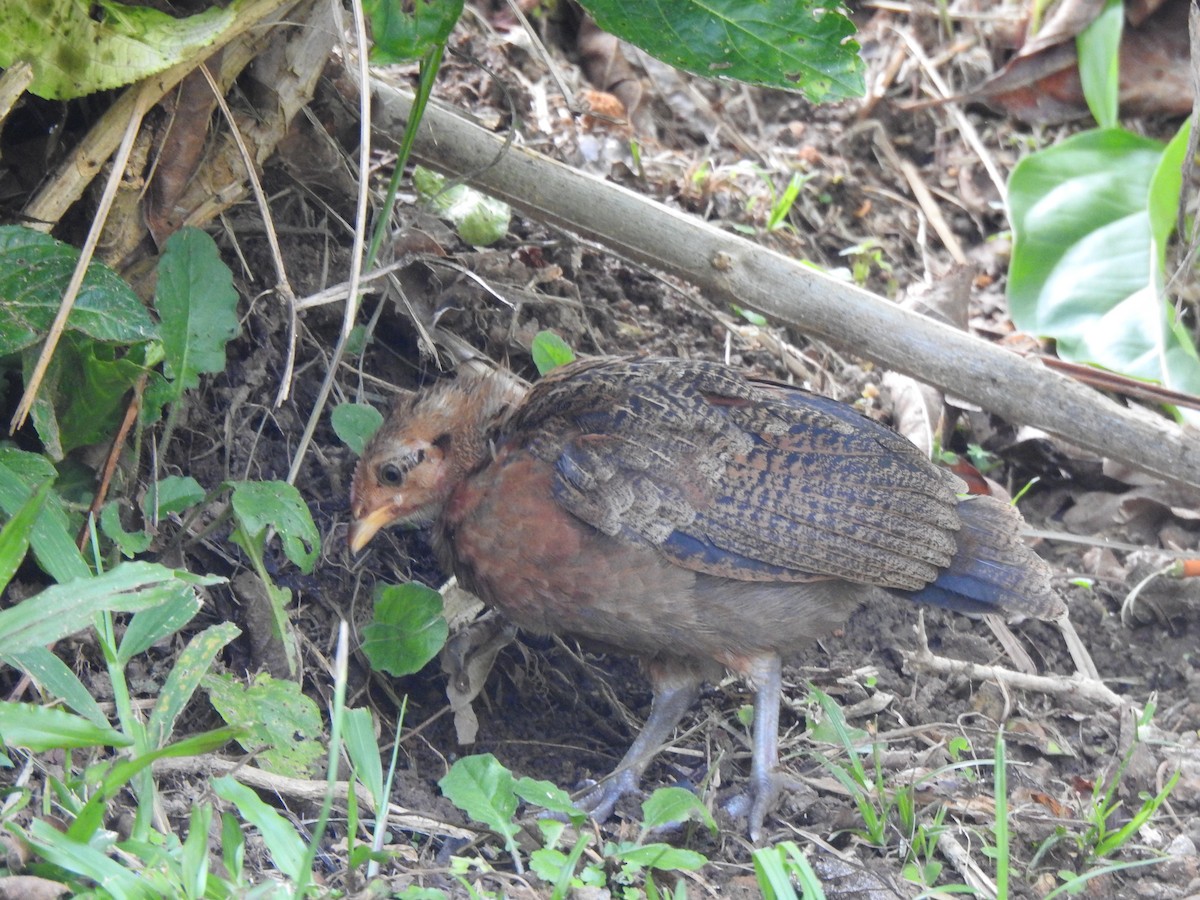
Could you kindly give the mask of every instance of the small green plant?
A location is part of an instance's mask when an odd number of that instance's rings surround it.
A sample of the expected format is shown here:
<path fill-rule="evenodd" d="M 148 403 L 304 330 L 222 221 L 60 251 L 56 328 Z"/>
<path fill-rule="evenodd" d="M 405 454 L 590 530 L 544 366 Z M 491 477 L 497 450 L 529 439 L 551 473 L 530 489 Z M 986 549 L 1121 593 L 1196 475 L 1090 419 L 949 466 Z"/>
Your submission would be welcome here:
<path fill-rule="evenodd" d="M 1094 784 L 1091 803 L 1084 811 L 1084 817 L 1088 825 L 1080 840 L 1080 846 L 1089 861 L 1104 860 L 1126 846 L 1162 806 L 1179 780 L 1180 771 L 1176 770 L 1157 794 L 1139 792 L 1140 805 L 1126 821 L 1118 823 L 1114 820 L 1123 805 L 1116 795 L 1122 779 L 1139 744 L 1138 733 L 1148 724 L 1153 713 L 1154 703 L 1148 703 L 1146 710 L 1138 724 L 1135 739 L 1109 778 L 1099 780 Z"/>
<path fill-rule="evenodd" d="M 752 854 L 756 878 L 764 900 L 798 900 L 794 885 L 799 885 L 804 900 L 824 900 L 825 896 L 819 877 L 794 841 L 785 841 L 772 847 L 756 849 Z"/>
<path fill-rule="evenodd" d="M 925 888 L 946 892 L 960 892 L 968 889 L 962 885 L 937 885 L 943 867 L 935 858 L 939 836 L 944 832 L 945 808 L 940 806 L 929 821 L 923 821 L 916 806 L 917 789 L 921 783 L 943 777 L 946 772 L 962 769 L 970 770 L 982 764 L 980 760 L 962 759 L 929 773 L 913 783 L 896 787 L 887 784 L 881 763 L 881 746 L 864 731 L 850 728 L 840 708 L 833 699 L 819 689 L 809 688 L 821 710 L 821 721 L 810 730 L 810 738 L 839 745 L 844 754 L 844 761 L 836 762 L 822 755 L 816 755 L 817 762 L 834 776 L 854 800 L 864 826 L 855 832 L 875 847 L 885 848 L 897 833 L 902 841 L 903 871 L 907 879 Z M 874 762 L 873 771 L 869 773 L 862 759 L 869 752 Z M 955 744 L 955 751 L 961 755 L 970 746 L 964 742 Z"/>
<path fill-rule="evenodd" d="M 490 754 L 462 758 L 439 783 L 444 795 L 476 821 L 483 823 L 502 838 L 518 872 L 525 869 L 515 840 L 522 827 L 515 817 L 519 799 L 548 811 L 557 818 L 538 816 L 536 823 L 543 846 L 529 854 L 530 871 L 553 886 L 553 897 L 563 897 L 571 888 L 606 887 L 617 896 L 639 897 L 639 883 L 648 895 L 657 891 L 650 872 L 695 870 L 708 861 L 701 853 L 645 840 L 657 828 L 695 818 L 715 833 L 717 824 L 695 795 L 678 787 L 657 790 L 642 804 L 643 817 L 638 838 L 634 841 L 606 842 L 599 848 L 599 860 L 579 866 L 584 852 L 594 841 L 594 835 L 583 830 L 567 849 L 559 849 L 560 842 L 568 836 L 567 821 L 578 828 L 586 820 L 564 791 L 548 782 L 525 778 L 517 779 Z"/>
<path fill-rule="evenodd" d="M 887 282 L 886 291 L 889 295 L 894 294 L 898 286 L 891 263 L 887 259 L 881 245 L 877 240 L 870 238 L 860 243 L 844 249 L 838 254 L 851 260 L 851 276 L 854 283 L 861 286 L 866 284 L 876 270 L 883 275 Z"/>
<path fill-rule="evenodd" d="M 791 176 L 788 184 L 782 192 L 774 199 L 766 224 L 767 231 L 774 231 L 787 225 L 787 219 L 803 186 L 812 176 L 794 172 Z"/>

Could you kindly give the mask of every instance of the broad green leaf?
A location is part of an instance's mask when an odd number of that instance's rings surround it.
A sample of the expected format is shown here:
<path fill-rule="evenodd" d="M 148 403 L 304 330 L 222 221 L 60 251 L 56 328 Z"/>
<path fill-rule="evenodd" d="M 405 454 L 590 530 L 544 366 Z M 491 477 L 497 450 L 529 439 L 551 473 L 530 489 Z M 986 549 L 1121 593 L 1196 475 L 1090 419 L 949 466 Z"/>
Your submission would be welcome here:
<path fill-rule="evenodd" d="M 448 625 L 443 615 L 442 599 L 438 592 L 416 582 L 403 585 L 376 585 L 374 620 L 363 628 L 363 650 L 374 670 L 386 672 L 397 677 L 419 671 L 440 651 L 448 636 Z"/>
<path fill-rule="evenodd" d="M 662 61 L 702 76 L 730 78 L 755 84 L 799 90 L 813 103 L 863 96 L 865 66 L 858 54 L 859 46 L 852 38 L 856 30 L 841 4 L 810 0 L 761 0 L 752 4 L 741 0 L 657 0 L 633 4 L 624 0 L 582 0 L 582 4 L 603 30 L 636 45 Z"/>
<path fill-rule="evenodd" d="M 132 744 L 132 740 L 111 727 L 97 725 L 87 719 L 61 709 L 22 703 L 0 701 L 0 735 L 6 745 L 25 748 L 35 752 L 96 746 L 124 747 Z"/>
<path fill-rule="evenodd" d="M 73 449 L 111 439 L 125 412 L 128 392 L 145 370 L 141 361 L 151 347 L 147 342 L 125 349 L 112 344 L 98 343 L 86 335 L 66 334 L 59 343 L 37 393 L 31 415 L 47 456 L 58 462 Z M 41 350 L 30 346 L 21 354 L 25 381 L 29 382 Z"/>
<path fill-rule="evenodd" d="M 1119 53 L 1124 20 L 1124 3 L 1120 0 L 1108 0 L 1103 10 L 1077 37 L 1077 51 L 1081 84 L 1089 109 L 1101 128 L 1112 128 L 1118 125 L 1119 84 Z"/>
<path fill-rule="evenodd" d="M 155 483 L 152 490 L 146 492 L 143 498 L 143 512 L 147 519 L 156 520 L 167 515 L 180 513 L 200 503 L 205 497 L 206 493 L 199 483 L 190 476 L 169 476 Z"/>
<path fill-rule="evenodd" d="M 187 898 L 203 898 L 209 878 L 209 838 L 212 821 L 212 806 L 206 802 L 192 806 L 189 818 L 188 834 L 183 846 L 180 860 L 182 885 Z"/>
<path fill-rule="evenodd" d="M 52 492 L 47 497 L 42 510 L 35 520 L 30 533 L 30 544 L 39 566 L 59 583 L 92 575 L 91 571 L 78 549 L 70 533 L 70 524 L 64 508 L 57 495 Z M 0 509 L 8 518 L 16 515 L 28 500 L 37 487 L 58 475 L 54 466 L 42 456 L 8 447 L 0 447 Z"/>
<path fill-rule="evenodd" d="M 100 523 L 101 532 L 115 544 L 124 557 L 132 558 L 148 549 L 152 540 L 152 536 L 144 531 L 126 531 L 120 519 L 120 506 L 123 501 L 113 500 L 105 504 L 101 510 Z"/>
<path fill-rule="evenodd" d="M 371 710 L 364 708 L 346 709 L 343 730 L 343 739 L 347 754 L 355 770 L 355 776 L 371 794 L 376 809 L 381 809 L 387 798 L 383 797 L 384 781 L 380 751 Z"/>
<path fill-rule="evenodd" d="M 444 796 L 475 820 L 484 824 L 504 837 L 510 852 L 515 846 L 514 837 L 520 829 L 513 820 L 517 804 L 513 775 L 491 754 L 469 756 L 457 760 L 438 784 Z"/>
<path fill-rule="evenodd" d="M 279 481 L 259 482 L 257 481 L 231 482 L 233 490 L 231 503 L 234 514 L 247 533 L 256 540 L 263 538 L 268 528 L 274 528 L 282 539 L 286 556 L 306 574 L 311 572 L 318 556 L 319 548 L 319 535 L 309 510 L 295 486 Z"/>
<path fill-rule="evenodd" d="M 558 335 L 552 331 L 542 330 L 534 337 L 531 347 L 531 355 L 540 375 L 544 375 L 551 370 L 574 361 L 575 355 L 571 347 Z"/>
<path fill-rule="evenodd" d="M 225 580 L 214 576 L 196 576 L 149 562 L 126 562 L 100 575 L 76 579 L 65 584 L 53 586 L 11 608 L 0 611 L 0 654 L 15 654 L 32 647 L 44 646 L 91 625 L 95 614 L 103 611 L 134 612 L 171 602 L 181 596 L 191 596 L 197 586 L 216 584 Z"/>
<path fill-rule="evenodd" d="M 463 0 L 416 0 L 408 5 L 395 0 L 364 0 L 363 9 L 370 21 L 373 44 L 369 58 L 373 64 L 383 65 L 421 59 L 435 45 L 445 43 L 461 14 L 464 5 Z"/>
<path fill-rule="evenodd" d="M 117 663 L 124 665 L 159 641 L 177 632 L 192 619 L 201 608 L 201 601 L 194 591 L 187 593 L 181 593 L 162 605 L 140 612 L 133 616 L 121 638 L 117 654 Z"/>
<path fill-rule="evenodd" d="M 646 831 L 665 825 L 694 818 L 705 824 L 714 835 L 718 830 L 712 815 L 696 795 L 682 788 L 669 787 L 656 790 L 642 803 L 643 815 L 642 828 Z"/>
<path fill-rule="evenodd" d="M 159 72 L 209 46 L 234 22 L 240 3 L 236 0 L 224 8 L 217 6 L 180 20 L 149 7 L 129 6 L 105 0 L 90 3 L 83 0 L 56 0 L 42 4 L 29 0 L 0 0 L 0 19 L 6 23 L 0 34 L 0 68 L 24 59 L 34 67 L 34 79 L 29 89 L 34 95 L 48 99 L 68 99 L 129 84 Z"/>
<path fill-rule="evenodd" d="M 343 403 L 335 406 L 331 413 L 331 424 L 336 434 L 357 456 L 361 456 L 368 440 L 383 423 L 384 417 L 378 410 L 366 404 Z"/>
<path fill-rule="evenodd" d="M 0 304 L 0 358 L 41 342 L 50 327 L 79 256 L 78 249 L 42 233 L 20 226 L 0 226 L 0 296 L 6 301 Z M 112 270 L 100 263 L 92 262 L 67 321 L 67 330 L 79 332 L 99 341 L 131 344 L 158 339 L 158 329 L 145 308 L 129 286 Z"/>
<path fill-rule="evenodd" d="M 88 689 L 70 668 L 50 650 L 44 647 L 33 647 L 12 655 L 0 655 L 0 662 L 10 665 L 26 673 L 41 690 L 63 701 L 75 711 L 99 727 L 108 727 L 107 717 Z"/>
<path fill-rule="evenodd" d="M 222 372 L 226 366 L 225 345 L 240 332 L 236 310 L 238 295 L 232 284 L 232 273 L 222 261 L 214 241 L 203 231 L 193 228 L 183 228 L 168 240 L 159 264 L 155 306 L 162 320 L 162 341 L 165 354 L 164 372 L 171 381 L 176 398 L 185 390 L 197 387 L 200 374 Z"/>
<path fill-rule="evenodd" d="M 567 816 L 574 825 L 581 825 L 587 816 L 573 803 L 566 792 L 551 782 L 523 777 L 514 782 L 514 791 L 522 799 L 552 812 Z"/>
<path fill-rule="evenodd" d="M 446 177 L 418 165 L 413 172 L 413 181 L 421 198 L 430 204 L 436 213 L 454 224 L 460 238 L 474 246 L 487 246 L 501 239 L 507 234 L 511 215 L 508 205 L 463 184 L 458 184 L 446 187 Z"/>
<path fill-rule="evenodd" d="M 298 880 L 306 853 L 305 845 L 292 824 L 274 809 L 261 800 L 253 790 L 239 783 L 229 776 L 222 776 L 211 781 L 212 788 L 219 797 L 235 806 L 244 820 L 258 829 L 273 861 L 283 874 L 294 880 Z"/>
<path fill-rule="evenodd" d="M 1200 394 L 1200 369 L 1195 348 L 1184 330 L 1175 325 L 1164 287 L 1164 247 L 1178 203 L 1178 166 L 1184 139 L 1179 136 L 1168 146 L 1116 129 L 1086 132 L 1024 159 L 1010 177 L 1009 205 L 1015 240 L 1009 278 L 1010 312 L 1020 329 L 1055 340 L 1061 357 L 1097 365 L 1132 376 L 1161 382 L 1176 390 Z"/>
<path fill-rule="evenodd" d="M 129 392 L 149 366 L 157 364 L 161 355 L 161 346 L 156 342 L 143 342 L 124 349 L 114 344 L 98 342 L 78 333 L 68 333 L 58 345 L 38 394 L 38 402 L 33 409 L 33 419 L 48 455 L 57 460 L 75 448 L 110 440 L 117 428 L 129 402 Z M 22 355 L 25 378 L 27 382 L 37 361 L 38 348 L 28 348 Z"/>
<path fill-rule="evenodd" d="M 807 900 L 824 900 L 825 896 L 820 879 L 807 859 L 794 842 L 786 841 L 771 847 L 760 848 L 752 852 L 757 881 L 766 900 L 784 900 L 797 897 L 794 885 L 801 887 L 801 896 Z"/>
<path fill-rule="evenodd" d="M 226 675 L 206 675 L 201 681 L 213 704 L 226 722 L 240 729 L 242 734 L 237 740 L 249 751 L 269 747 L 258 754 L 257 759 L 262 768 L 280 775 L 303 778 L 311 777 L 325 750 L 321 740 L 324 733 L 320 711 L 312 700 L 302 693 L 297 683 L 260 674 L 247 686 Z"/>
<path fill-rule="evenodd" d="M 87 842 L 73 840 L 58 830 L 45 819 L 37 818 L 32 821 L 22 836 L 41 860 L 104 886 L 106 896 L 123 898 L 123 900 L 159 900 L 161 894 L 133 870 L 115 859 L 110 858 L 103 838 Z M 115 835 L 107 841 L 115 842 Z"/>
<path fill-rule="evenodd" d="M 624 863 L 662 870 L 697 870 L 708 863 L 707 858 L 698 852 L 677 848 L 661 843 L 647 844 L 620 848 L 617 854 Z"/>
<path fill-rule="evenodd" d="M 0 594 L 5 589 L 26 555 L 33 526 L 39 516 L 51 488 L 53 481 L 49 479 L 44 482 L 30 495 L 28 499 L 4 525 L 0 533 Z"/>
<path fill-rule="evenodd" d="M 176 659 L 166 681 L 160 691 L 146 728 L 147 739 L 153 748 L 164 745 L 174 729 L 176 720 L 190 701 L 195 691 L 208 671 L 217 654 L 242 632 L 233 623 L 225 622 L 211 626 L 192 638 Z"/>

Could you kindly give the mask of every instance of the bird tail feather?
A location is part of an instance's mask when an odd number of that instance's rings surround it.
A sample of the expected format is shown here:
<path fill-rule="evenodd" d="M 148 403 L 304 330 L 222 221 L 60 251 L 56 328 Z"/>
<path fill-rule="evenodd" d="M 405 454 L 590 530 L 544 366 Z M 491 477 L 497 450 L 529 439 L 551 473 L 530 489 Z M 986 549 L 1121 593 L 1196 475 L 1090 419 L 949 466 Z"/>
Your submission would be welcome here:
<path fill-rule="evenodd" d="M 934 605 L 969 614 L 993 613 L 1055 619 L 1065 611 L 1064 602 L 1052 586 L 1050 567 L 1020 538 L 1024 522 L 1012 505 L 991 496 L 970 496 L 960 500 L 957 509 L 962 526 L 957 535 L 957 550 L 949 566 L 930 584 L 918 591 L 900 593 L 917 602 Z"/>

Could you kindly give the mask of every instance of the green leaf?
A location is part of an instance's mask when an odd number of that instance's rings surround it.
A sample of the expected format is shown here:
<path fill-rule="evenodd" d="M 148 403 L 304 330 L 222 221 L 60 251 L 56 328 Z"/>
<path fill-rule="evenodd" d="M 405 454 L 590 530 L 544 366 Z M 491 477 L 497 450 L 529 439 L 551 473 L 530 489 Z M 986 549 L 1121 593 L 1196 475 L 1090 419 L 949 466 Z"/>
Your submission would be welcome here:
<path fill-rule="evenodd" d="M 419 671 L 440 651 L 448 636 L 448 625 L 443 615 L 442 599 L 438 592 L 416 582 L 403 585 L 376 585 L 374 620 L 363 628 L 363 650 L 373 669 L 398 677 Z"/>
<path fill-rule="evenodd" d="M 1102 12 L 1076 38 L 1081 85 L 1089 108 L 1101 128 L 1115 128 L 1118 123 L 1119 88 L 1119 53 L 1124 21 L 1124 5 L 1122 0 L 1108 0 Z"/>
<path fill-rule="evenodd" d="M 146 728 L 147 739 L 151 747 L 157 747 L 165 744 L 173 730 L 177 719 L 189 702 L 218 653 L 242 632 L 232 623 L 226 622 L 211 626 L 191 639 L 176 659 L 164 685 L 160 690 Z"/>
<path fill-rule="evenodd" d="M 331 424 L 336 434 L 357 456 L 361 456 L 368 440 L 383 423 L 384 417 L 378 410 L 366 404 L 343 403 L 335 406 L 331 413 Z"/>
<path fill-rule="evenodd" d="M 735 314 L 739 315 L 747 321 L 758 327 L 766 327 L 769 323 L 765 316 L 755 311 L 746 309 L 736 304 L 731 304 L 731 307 Z"/>
<path fill-rule="evenodd" d="M 283 874 L 295 881 L 300 879 L 302 866 L 306 853 L 305 844 L 289 821 L 260 799 L 254 791 L 239 783 L 229 776 L 222 776 L 211 781 L 214 792 L 225 801 L 234 805 L 244 820 L 258 829 L 273 861 Z"/>
<path fill-rule="evenodd" d="M 373 717 L 371 711 L 365 708 L 347 709 L 345 713 L 343 736 L 346 752 L 354 767 L 356 777 L 370 793 L 376 809 L 380 809 L 386 801 L 384 794 L 384 781 L 380 751 L 376 737 Z"/>
<path fill-rule="evenodd" d="M 125 530 L 120 519 L 120 506 L 123 501 L 115 500 L 105 504 L 101 511 L 100 524 L 102 533 L 112 541 L 126 558 L 132 558 L 148 549 L 152 540 L 152 536 L 143 531 L 129 532 Z"/>
<path fill-rule="evenodd" d="M 143 498 L 143 512 L 147 519 L 157 520 L 163 516 L 180 513 L 200 503 L 207 494 L 197 481 L 190 476 L 169 476 L 156 483 L 151 491 L 147 491 Z"/>
<path fill-rule="evenodd" d="M 704 855 L 694 851 L 676 848 L 664 843 L 653 843 L 644 845 L 621 848 L 616 855 L 625 863 L 660 870 L 697 870 L 709 862 Z"/>
<path fill-rule="evenodd" d="M 145 371 L 150 359 L 159 356 L 159 344 L 142 343 L 123 349 L 113 344 L 100 343 L 80 334 L 67 334 L 58 345 L 38 394 L 37 402 L 33 408 L 33 421 L 50 457 L 58 459 L 73 449 L 109 440 L 118 426 L 128 403 L 127 394 Z M 30 379 L 39 351 L 31 347 L 22 354 L 26 382 Z"/>
<path fill-rule="evenodd" d="M 132 740 L 111 727 L 101 726 L 65 710 L 22 703 L 0 701 L 0 735 L 6 745 L 26 748 L 34 752 L 44 752 L 55 749 L 69 749 L 97 746 L 124 747 L 133 744 Z"/>
<path fill-rule="evenodd" d="M 179 594 L 155 608 L 145 610 L 134 615 L 122 636 L 117 654 L 117 662 L 123 666 L 133 658 L 161 640 L 176 633 L 194 617 L 201 607 L 200 598 L 193 591 Z"/>
<path fill-rule="evenodd" d="M 226 366 L 225 345 L 239 333 L 236 311 L 238 296 L 232 285 L 232 273 L 221 260 L 215 242 L 204 232 L 194 228 L 183 228 L 168 240 L 159 264 L 155 306 L 162 320 L 162 341 L 165 354 L 164 370 L 177 398 L 186 390 L 198 386 L 200 374 L 222 372 Z"/>
<path fill-rule="evenodd" d="M 506 236 L 512 212 L 507 204 L 483 194 L 463 184 L 456 184 L 446 187 L 446 179 L 433 171 L 417 165 L 413 173 L 413 182 L 419 194 L 435 211 L 455 225 L 460 238 L 474 246 L 487 246 Z"/>
<path fill-rule="evenodd" d="M 85 0 L 63 0 L 42 4 L 27 0 L 1 0 L 0 17 L 6 24 L 0 35 L 0 66 L 5 68 L 22 59 L 34 67 L 34 79 L 28 91 L 45 99 L 68 99 L 132 83 L 159 72 L 212 44 L 234 21 L 240 4 L 235 2 L 224 8 L 216 6 L 185 19 L 176 19 L 152 8 L 128 6 L 106 0 L 90 3 Z"/>
<path fill-rule="evenodd" d="M 364 0 L 363 9 L 370 21 L 373 44 L 369 60 L 377 66 L 420 59 L 434 46 L 445 42 L 461 14 L 464 5 L 463 0 L 417 0 L 410 4 L 403 4 L 396 0 Z M 405 11 L 407 5 L 412 11 Z"/>
<path fill-rule="evenodd" d="M 190 814 L 187 838 L 183 845 L 180 861 L 181 865 L 181 878 L 185 896 L 189 898 L 197 898 L 205 896 L 205 887 L 209 879 L 209 848 L 208 844 L 212 819 L 212 806 L 206 802 L 198 805 L 193 805 Z"/>
<path fill-rule="evenodd" d="M 551 370 L 574 361 L 576 357 L 571 347 L 557 334 L 547 329 L 536 333 L 531 345 L 531 355 L 540 375 L 544 375 Z"/>
<path fill-rule="evenodd" d="M 55 829 L 47 820 L 39 818 L 31 822 L 27 831 L 22 836 L 41 859 L 66 871 L 71 872 L 104 886 L 106 895 L 131 900 L 156 900 L 162 895 L 135 872 L 116 860 L 109 858 L 105 839 L 98 835 L 96 840 L 86 843 L 72 839 Z M 115 841 L 115 837 L 107 840 Z"/>
<path fill-rule="evenodd" d="M 660 0 L 632 4 L 623 0 L 583 0 L 583 4 L 602 29 L 639 47 L 668 64 L 705 77 L 724 77 L 767 86 L 801 90 L 812 103 L 863 96 L 865 65 L 858 55 L 859 46 L 852 38 L 856 29 L 839 4 L 816 0 L 761 0 L 752 4 L 741 0 Z"/>
<path fill-rule="evenodd" d="M 46 647 L 33 647 L 11 655 L 0 654 L 0 661 L 23 671 L 44 691 L 62 700 L 78 713 L 98 727 L 108 727 L 107 717 L 88 689 L 68 666 Z"/>
<path fill-rule="evenodd" d="M 301 778 L 310 778 L 325 750 L 320 739 L 324 733 L 320 711 L 312 700 L 302 693 L 297 683 L 260 674 L 247 686 L 226 675 L 204 677 L 201 682 L 211 701 L 226 722 L 242 731 L 239 742 L 247 750 L 258 750 L 265 745 L 268 749 L 258 754 L 257 758 L 263 769 L 282 775 Z"/>
<path fill-rule="evenodd" d="M 108 804 L 128 783 L 158 760 L 166 758 L 179 758 L 204 755 L 218 749 L 238 736 L 237 729 L 223 728 L 196 734 L 168 746 L 143 753 L 129 759 L 117 759 L 104 774 L 99 785 L 68 829 L 68 836 L 78 839 L 87 839 L 95 830 L 102 820 Z"/>
<path fill-rule="evenodd" d="M 586 816 L 571 800 L 569 794 L 551 782 L 524 777 L 514 782 L 514 791 L 521 799 L 558 814 L 567 816 L 576 827 L 586 821 Z"/>
<path fill-rule="evenodd" d="M 711 814 L 697 796 L 683 788 L 669 787 L 656 790 L 643 803 L 643 830 L 648 831 L 661 826 L 694 818 L 704 823 L 714 835 L 719 831 Z"/>
<path fill-rule="evenodd" d="M 319 553 L 319 535 L 309 510 L 298 490 L 292 485 L 279 481 L 258 482 L 257 481 L 231 482 L 233 490 L 231 503 L 234 514 L 246 532 L 255 540 L 263 539 L 268 528 L 274 528 L 282 539 L 285 555 L 306 574 L 311 573 Z"/>
<path fill-rule="evenodd" d="M 198 576 L 146 562 L 126 562 L 100 575 L 77 579 L 65 584 L 53 586 L 11 608 L 0 611 L 0 654 L 14 654 L 31 647 L 44 646 L 91 625 L 95 614 L 102 611 L 133 612 L 154 607 L 193 594 L 197 586 L 221 583 L 224 579 L 212 576 Z"/>
<path fill-rule="evenodd" d="M 0 304 L 0 356 L 6 356 L 40 342 L 48 332 L 79 256 L 77 249 L 42 233 L 20 226 L 0 226 L 0 296 L 6 301 Z M 158 330 L 146 309 L 128 285 L 112 269 L 94 261 L 89 267 L 82 286 L 67 321 L 67 330 L 79 332 L 99 341 L 131 344 L 158 339 Z"/>
<path fill-rule="evenodd" d="M 438 783 L 443 795 L 475 820 L 484 824 L 503 837 L 510 852 L 515 848 L 514 838 L 519 829 L 513 820 L 517 804 L 513 776 L 491 753 L 465 757 L 455 762 L 448 773 Z"/>
<path fill-rule="evenodd" d="M 1059 356 L 1165 384 L 1173 389 L 1200 394 L 1200 363 L 1190 337 L 1173 321 L 1173 310 L 1165 294 L 1165 240 L 1173 228 L 1174 211 L 1178 206 L 1178 164 L 1186 138 L 1181 132 L 1166 149 L 1162 144 L 1118 129 L 1086 132 L 1024 159 L 1010 177 L 1009 205 L 1015 240 L 1009 276 L 1010 312 L 1020 329 L 1056 340 Z"/>
<path fill-rule="evenodd" d="M 91 571 L 78 549 L 70 533 L 70 524 L 60 499 L 50 492 L 30 531 L 30 544 L 40 567 L 59 583 L 91 575 Z M 8 517 L 16 516 L 36 488 L 57 476 L 54 466 L 42 456 L 8 447 L 0 447 L 0 510 Z"/>
<path fill-rule="evenodd" d="M 52 480 L 46 480 L 30 495 L 28 499 L 6 523 L 0 533 L 0 594 L 4 591 L 28 551 L 30 534 L 51 489 Z"/>

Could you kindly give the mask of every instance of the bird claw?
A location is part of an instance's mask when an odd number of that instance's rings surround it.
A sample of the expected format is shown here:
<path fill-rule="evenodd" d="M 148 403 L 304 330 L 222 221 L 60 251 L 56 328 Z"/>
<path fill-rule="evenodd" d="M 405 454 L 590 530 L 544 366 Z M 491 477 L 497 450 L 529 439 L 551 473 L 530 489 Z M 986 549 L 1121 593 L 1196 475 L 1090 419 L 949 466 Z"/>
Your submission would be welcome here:
<path fill-rule="evenodd" d="M 777 773 L 772 772 L 764 779 L 756 779 L 759 783 L 752 782 L 744 792 L 740 792 L 729 798 L 724 805 L 725 812 L 735 819 L 745 817 L 748 822 L 748 831 L 750 839 L 756 843 L 760 840 L 766 815 L 775 808 L 785 780 Z"/>
<path fill-rule="evenodd" d="M 598 823 L 602 823 L 611 818 L 619 801 L 627 795 L 639 793 L 637 778 L 627 769 L 613 775 L 583 796 L 575 805 L 582 810 L 588 813 L 591 818 Z"/>

